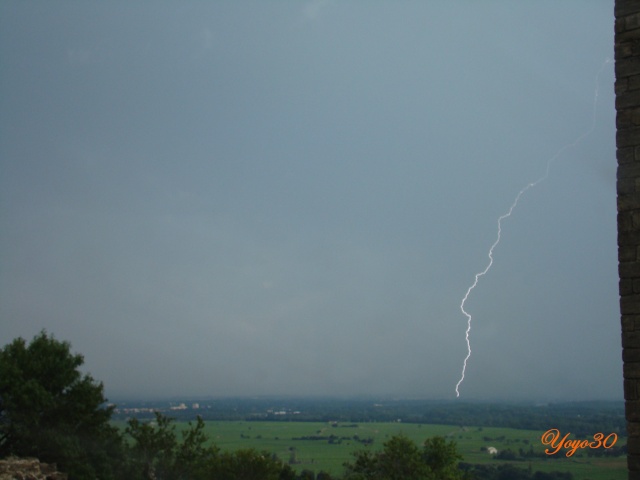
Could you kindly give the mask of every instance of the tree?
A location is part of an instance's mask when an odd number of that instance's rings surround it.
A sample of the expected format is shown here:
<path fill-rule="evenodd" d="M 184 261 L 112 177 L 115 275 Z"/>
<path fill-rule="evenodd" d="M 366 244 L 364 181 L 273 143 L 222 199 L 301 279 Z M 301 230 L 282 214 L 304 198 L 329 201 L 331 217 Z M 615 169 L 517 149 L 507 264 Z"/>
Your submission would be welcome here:
<path fill-rule="evenodd" d="M 332 478 L 330 474 L 326 472 L 322 471 L 321 471 L 317 474 L 316 479 L 317 480 L 332 480 Z"/>
<path fill-rule="evenodd" d="M 275 456 L 265 451 L 260 452 L 254 449 L 241 449 L 234 452 L 225 452 L 220 454 L 211 465 L 209 478 L 213 478 L 219 480 L 295 480 L 296 476 L 290 466 L 284 463 Z"/>
<path fill-rule="evenodd" d="M 424 461 L 430 468 L 436 478 L 443 479 L 455 480 L 463 478 L 463 473 L 458 467 L 458 463 L 463 457 L 457 451 L 455 442 L 451 441 L 447 442 L 445 438 L 440 436 L 435 436 L 425 441 L 422 454 Z"/>
<path fill-rule="evenodd" d="M 298 476 L 296 480 L 315 480 L 316 477 L 314 472 L 311 470 L 307 469 L 303 469 Z"/>
<path fill-rule="evenodd" d="M 143 423 L 135 418 L 129 420 L 125 433 L 130 437 L 133 442 L 129 448 L 129 458 L 131 462 L 131 467 L 128 473 L 128 478 L 189 479 L 208 478 L 208 471 L 217 459 L 219 449 L 214 446 L 207 447 L 208 439 L 204 432 L 204 421 L 199 416 L 194 426 L 190 421 L 187 429 L 181 432 L 183 441 L 178 441 L 175 431 L 174 419 L 155 412 L 155 421 Z"/>
<path fill-rule="evenodd" d="M 72 353 L 69 342 L 61 342 L 43 331 L 28 344 L 24 339 L 18 338 L 0 350 L 0 455 L 34 456 L 45 462 L 54 462 L 72 478 L 114 478 L 118 477 L 115 466 L 122 452 L 121 438 L 109 422 L 112 414 L 112 407 L 106 407 L 102 383 L 97 382 L 88 374 L 82 374 L 78 368 L 85 362 L 82 355 Z"/>
<path fill-rule="evenodd" d="M 404 435 L 397 435 L 385 442 L 382 451 L 372 452 L 367 450 L 354 453 L 355 463 L 345 463 L 347 480 L 401 480 L 405 479 L 418 480 L 459 480 L 463 478 L 463 472 L 458 469 L 457 463 L 461 458 L 453 442 L 447 442 L 443 437 L 435 437 L 426 441 L 423 450 Z"/>
<path fill-rule="evenodd" d="M 156 412 L 156 422 L 143 423 L 134 418 L 129 421 L 125 433 L 131 437 L 133 441 L 129 458 L 133 460 L 133 472 L 129 472 L 130 476 L 139 475 L 143 478 L 164 478 L 172 469 L 175 457 L 175 452 L 177 448 L 176 437 L 172 419 Z"/>
<path fill-rule="evenodd" d="M 221 452 L 217 446 L 207 446 L 209 440 L 204 433 L 205 422 L 198 416 L 195 426 L 190 421 L 188 428 L 182 431 L 182 441 L 178 440 L 173 419 L 156 411 L 154 422 L 141 422 L 134 418 L 129 421 L 125 432 L 130 440 L 129 455 L 130 463 L 126 478 L 134 480 L 142 479 L 173 480 L 294 480 L 296 476 L 293 470 L 272 454 L 251 449 L 242 449 L 235 452 Z"/>

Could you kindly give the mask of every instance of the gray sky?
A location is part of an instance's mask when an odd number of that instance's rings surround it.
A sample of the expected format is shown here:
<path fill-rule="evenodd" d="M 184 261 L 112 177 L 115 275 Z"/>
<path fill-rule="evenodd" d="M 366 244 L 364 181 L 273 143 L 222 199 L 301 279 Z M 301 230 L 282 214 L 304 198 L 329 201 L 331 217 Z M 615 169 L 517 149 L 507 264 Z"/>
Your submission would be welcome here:
<path fill-rule="evenodd" d="M 580 399 L 623 398 L 618 300 L 615 192 L 615 124 L 613 59 L 613 1 L 331 1 L 263 2 L 1 2 L 0 15 L 0 337 L 2 346 L 18 336 L 30 338 L 44 328 L 85 356 L 87 370 L 104 382 L 109 397 L 159 395 L 361 394 L 453 398 L 466 351 L 466 319 L 458 308 L 465 292 L 488 261 L 487 252 L 497 235 L 497 221 L 525 185 L 540 178 L 556 152 L 584 137 L 552 161 L 549 177 L 525 194 L 511 217 L 505 220 L 493 267 L 471 294 L 465 308 L 473 315 L 470 358 L 460 398 Z"/>

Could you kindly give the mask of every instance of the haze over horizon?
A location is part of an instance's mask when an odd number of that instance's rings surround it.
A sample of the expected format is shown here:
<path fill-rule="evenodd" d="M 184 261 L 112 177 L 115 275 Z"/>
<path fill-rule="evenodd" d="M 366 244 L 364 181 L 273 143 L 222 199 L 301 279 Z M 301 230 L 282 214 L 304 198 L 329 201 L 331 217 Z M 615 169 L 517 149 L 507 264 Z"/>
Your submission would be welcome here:
<path fill-rule="evenodd" d="M 552 156 L 587 132 L 588 136 L 556 158 L 548 178 L 525 194 L 503 228 L 492 268 L 469 296 L 472 353 L 459 399 L 623 399 L 617 266 L 615 120 L 613 54 L 613 1 L 469 2 L 347 2 L 316 0 L 295 2 L 2 2 L 0 13 L 0 344 L 47 330 L 85 356 L 85 369 L 105 384 L 107 397 L 244 396 L 262 395 L 377 396 L 452 399 L 467 350 L 460 302 L 477 273 L 485 268 L 499 219 L 525 185 L 540 178 Z"/>

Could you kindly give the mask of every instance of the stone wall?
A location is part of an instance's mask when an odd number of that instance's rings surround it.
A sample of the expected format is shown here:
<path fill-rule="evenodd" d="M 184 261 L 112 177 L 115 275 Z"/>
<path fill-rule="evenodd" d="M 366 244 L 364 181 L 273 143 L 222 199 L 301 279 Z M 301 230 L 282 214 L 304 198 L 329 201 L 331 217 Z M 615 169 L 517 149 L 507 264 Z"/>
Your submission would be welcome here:
<path fill-rule="evenodd" d="M 34 458 L 23 458 L 11 457 L 0 461 L 0 480 L 67 480 L 67 475 L 62 473 L 58 472 L 55 464 L 45 464 Z"/>
<path fill-rule="evenodd" d="M 615 0 L 615 49 L 617 153 L 618 170 L 617 175 L 618 233 L 619 284 L 622 334 L 622 346 L 625 406 L 628 434 L 628 459 L 629 479 L 640 479 L 640 0 Z"/>

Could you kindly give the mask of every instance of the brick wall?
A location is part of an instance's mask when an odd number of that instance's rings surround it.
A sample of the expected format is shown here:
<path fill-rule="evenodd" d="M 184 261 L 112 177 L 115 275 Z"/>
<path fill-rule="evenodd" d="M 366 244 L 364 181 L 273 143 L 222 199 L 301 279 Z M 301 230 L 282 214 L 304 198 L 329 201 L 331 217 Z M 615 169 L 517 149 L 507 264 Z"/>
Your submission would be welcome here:
<path fill-rule="evenodd" d="M 621 315 L 625 406 L 628 434 L 628 459 L 629 479 L 640 479 L 640 0 L 615 0 L 615 49 L 617 153 L 618 170 L 617 177 L 619 285 Z"/>

